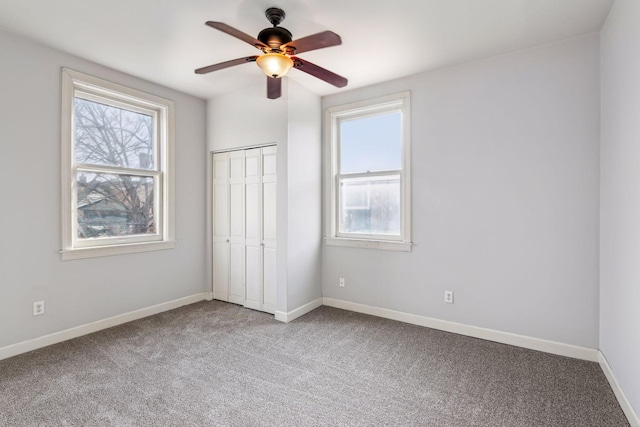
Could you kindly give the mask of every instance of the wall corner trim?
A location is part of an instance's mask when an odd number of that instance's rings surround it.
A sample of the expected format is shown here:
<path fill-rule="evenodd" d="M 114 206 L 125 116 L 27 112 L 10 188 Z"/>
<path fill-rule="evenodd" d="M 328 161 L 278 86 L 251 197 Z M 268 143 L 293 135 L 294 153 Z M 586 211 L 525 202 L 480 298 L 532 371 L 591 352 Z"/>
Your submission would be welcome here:
<path fill-rule="evenodd" d="M 442 320 L 403 312 L 330 298 L 323 297 L 323 305 L 399 321 L 416 325 L 500 343 L 549 353 L 594 362 L 598 361 L 599 350 L 588 348 L 511 333 Z"/>
<path fill-rule="evenodd" d="M 166 302 L 107 318 L 32 339 L 13 344 L 0 348 L 0 360 L 38 349 L 109 328 L 184 306 L 198 302 L 206 299 L 206 293 L 199 293 L 193 295 Z"/>
<path fill-rule="evenodd" d="M 619 384 L 604 354 L 599 350 L 598 358 L 598 362 L 612 389 L 619 403 L 631 426 L 632 427 L 640 427 L 640 419 Z"/>
<path fill-rule="evenodd" d="M 292 321 L 306 314 L 323 305 L 323 299 L 324 298 L 320 297 L 289 312 L 275 311 L 275 319 L 282 322 L 287 323 Z"/>

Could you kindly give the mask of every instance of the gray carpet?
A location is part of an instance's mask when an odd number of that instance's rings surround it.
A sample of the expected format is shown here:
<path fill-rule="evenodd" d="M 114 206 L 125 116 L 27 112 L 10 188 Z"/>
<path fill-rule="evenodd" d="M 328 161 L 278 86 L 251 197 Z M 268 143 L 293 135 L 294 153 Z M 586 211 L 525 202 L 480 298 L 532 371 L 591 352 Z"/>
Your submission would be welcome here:
<path fill-rule="evenodd" d="M 5 360 L 0 362 L 0 426 L 128 425 L 147 426 L 266 425 L 289 426 L 322 425 L 524 426 L 628 426 L 626 420 L 598 364 L 503 345 L 327 307 L 321 307 L 289 324 L 278 323 L 269 315 L 216 301 L 199 303 Z"/>

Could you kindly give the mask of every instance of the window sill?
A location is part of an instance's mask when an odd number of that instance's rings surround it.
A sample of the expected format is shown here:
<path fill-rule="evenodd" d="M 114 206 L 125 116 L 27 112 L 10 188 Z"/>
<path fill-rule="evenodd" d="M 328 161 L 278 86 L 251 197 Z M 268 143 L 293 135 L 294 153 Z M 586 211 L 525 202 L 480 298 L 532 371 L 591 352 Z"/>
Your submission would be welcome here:
<path fill-rule="evenodd" d="M 62 261 L 69 260 L 80 259 L 127 254 L 160 250 L 173 249 L 176 245 L 176 241 L 159 241 L 157 242 L 153 242 L 135 243 L 120 245 L 101 246 L 84 248 L 68 249 L 64 249 L 60 251 Z"/>
<path fill-rule="evenodd" d="M 405 252 L 411 252 L 412 248 L 412 243 L 408 242 L 399 242 L 375 240 L 356 239 L 332 237 L 328 237 L 324 239 L 327 246 L 335 246 L 352 247 L 370 249 L 387 250 Z"/>

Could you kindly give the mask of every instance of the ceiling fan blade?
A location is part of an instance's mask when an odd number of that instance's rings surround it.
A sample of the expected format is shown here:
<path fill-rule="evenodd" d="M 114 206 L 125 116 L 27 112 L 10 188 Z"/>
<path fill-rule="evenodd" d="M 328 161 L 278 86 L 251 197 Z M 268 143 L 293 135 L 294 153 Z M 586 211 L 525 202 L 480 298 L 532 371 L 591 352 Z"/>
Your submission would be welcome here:
<path fill-rule="evenodd" d="M 268 99 L 278 99 L 281 95 L 281 86 L 282 82 L 281 78 L 275 78 L 267 76 L 267 95 Z"/>
<path fill-rule="evenodd" d="M 195 71 L 196 74 L 204 74 L 219 70 L 237 65 L 243 64 L 249 62 L 255 62 L 258 56 L 248 56 L 250 57 L 239 58 L 208 66 L 197 69 Z"/>
<path fill-rule="evenodd" d="M 318 49 L 339 45 L 342 43 L 341 39 L 339 35 L 330 31 L 326 31 L 298 39 L 285 44 L 281 48 L 284 50 L 289 47 L 293 47 L 296 54 Z"/>
<path fill-rule="evenodd" d="M 294 61 L 294 68 L 307 73 L 337 87 L 345 87 L 348 83 L 347 79 L 328 70 L 300 58 L 292 58 Z"/>
<path fill-rule="evenodd" d="M 211 21 L 207 21 L 205 24 L 211 27 L 223 32 L 254 46 L 259 49 L 268 47 L 263 43 L 251 36 L 224 23 L 220 22 Z"/>

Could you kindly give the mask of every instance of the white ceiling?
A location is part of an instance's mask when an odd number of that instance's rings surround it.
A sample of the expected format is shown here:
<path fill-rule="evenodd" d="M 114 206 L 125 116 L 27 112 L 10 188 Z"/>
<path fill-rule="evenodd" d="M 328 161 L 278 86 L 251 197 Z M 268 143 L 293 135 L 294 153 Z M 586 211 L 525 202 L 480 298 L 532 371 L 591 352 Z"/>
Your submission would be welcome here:
<path fill-rule="evenodd" d="M 206 20 L 221 21 L 253 36 L 270 24 L 264 16 L 265 9 L 275 6 L 284 9 L 288 17 L 280 24 L 291 31 L 295 39 L 329 29 L 341 35 L 343 45 L 305 53 L 301 57 L 349 78 L 349 86 L 340 90 L 295 69 L 287 75 L 321 96 L 442 67 L 530 47 L 600 30 L 614 0 L 281 0 L 0 0 L 0 28 L 130 74 L 204 98 L 259 84 L 267 79 L 255 64 L 246 64 L 205 75 L 194 75 L 196 68 L 260 52 L 245 43 L 204 25 Z"/>

